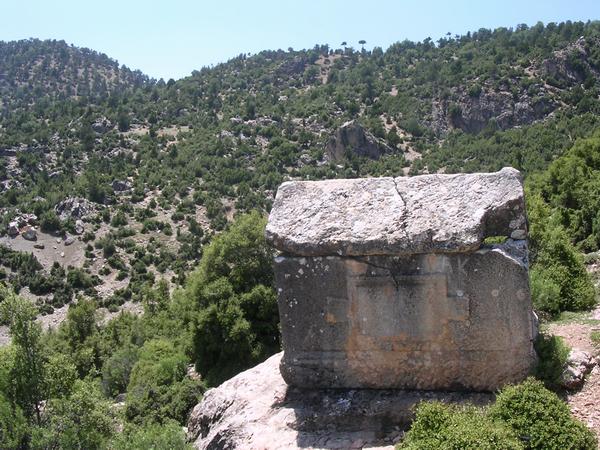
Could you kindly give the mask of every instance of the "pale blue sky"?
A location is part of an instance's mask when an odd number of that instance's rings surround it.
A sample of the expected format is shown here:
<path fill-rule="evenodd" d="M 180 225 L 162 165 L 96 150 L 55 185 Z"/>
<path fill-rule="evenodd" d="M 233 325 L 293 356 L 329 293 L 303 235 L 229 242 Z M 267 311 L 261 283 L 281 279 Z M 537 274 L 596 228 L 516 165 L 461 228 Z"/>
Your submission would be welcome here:
<path fill-rule="evenodd" d="M 545 1 L 511 0 L 498 1 L 438 0 L 421 1 L 393 0 L 331 0 L 286 2 L 282 0 L 229 1 L 155 0 L 105 0 L 97 1 L 75 0 L 1 0 L 0 5 L 0 39 L 5 41 L 32 37 L 61 39 L 78 46 L 88 47 L 106 54 L 133 69 L 139 69 L 155 78 L 179 78 L 190 74 L 192 70 L 225 61 L 241 53 L 254 53 L 266 49 L 309 48 L 325 42 L 336 49 L 343 40 L 358 48 L 357 40 L 365 39 L 369 48 L 376 45 L 386 48 L 392 43 L 406 39 L 419 40 L 430 37 L 436 40 L 447 32 L 462 34 L 479 28 L 512 27 L 520 23 L 552 22 L 600 19 L 600 0 Z"/>

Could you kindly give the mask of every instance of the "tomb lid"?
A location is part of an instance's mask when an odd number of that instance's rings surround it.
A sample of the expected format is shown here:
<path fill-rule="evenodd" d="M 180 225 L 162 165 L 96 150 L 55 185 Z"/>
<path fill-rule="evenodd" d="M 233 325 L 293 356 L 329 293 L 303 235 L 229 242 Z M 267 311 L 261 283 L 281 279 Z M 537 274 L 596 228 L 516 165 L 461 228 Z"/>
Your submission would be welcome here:
<path fill-rule="evenodd" d="M 266 240 L 277 249 L 285 253 L 304 256 L 346 255 L 350 256 L 373 255 L 401 255 L 423 253 L 468 252 L 479 248 L 486 237 L 501 236 L 524 239 L 527 229 L 521 172 L 511 168 L 504 168 L 496 173 L 451 174 L 435 174 L 410 177 L 392 177 L 285 182 L 279 187 L 266 228 Z"/>

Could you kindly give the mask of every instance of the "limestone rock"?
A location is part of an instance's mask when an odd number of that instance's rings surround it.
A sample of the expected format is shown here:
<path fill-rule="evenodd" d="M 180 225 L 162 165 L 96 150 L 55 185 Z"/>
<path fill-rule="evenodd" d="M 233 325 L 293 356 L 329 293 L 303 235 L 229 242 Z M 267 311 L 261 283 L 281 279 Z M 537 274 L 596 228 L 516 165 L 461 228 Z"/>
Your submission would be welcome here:
<path fill-rule="evenodd" d="M 22 229 L 28 225 L 32 225 L 36 224 L 38 219 L 35 214 L 28 214 L 20 213 L 11 221 L 10 221 L 7 227 L 7 233 L 12 237 L 16 236 L 20 233 Z"/>
<path fill-rule="evenodd" d="M 84 230 L 85 232 L 85 227 L 84 223 L 81 219 L 77 219 L 75 223 L 75 233 L 79 235 L 83 234 Z"/>
<path fill-rule="evenodd" d="M 360 156 L 365 156 L 372 159 L 379 159 L 383 154 L 391 152 L 391 148 L 366 131 L 359 123 L 353 120 L 345 123 L 339 128 L 336 131 L 327 144 L 326 151 L 330 159 L 334 161 L 342 160 L 347 151 Z"/>
<path fill-rule="evenodd" d="M 263 363 L 230 379 L 217 388 L 207 391 L 202 400 L 192 411 L 188 424 L 188 436 L 196 449 L 267 449 L 271 450 L 301 448 L 325 449 L 382 448 L 393 450 L 392 446 L 401 436 L 401 431 L 407 429 L 413 417 L 413 408 L 419 402 L 425 400 L 438 400 L 448 402 L 469 402 L 481 405 L 491 402 L 493 395 L 438 392 L 384 390 L 301 390 L 288 387 L 278 371 L 281 353 L 273 356 Z"/>
<path fill-rule="evenodd" d="M 88 217 L 95 212 L 96 209 L 93 203 L 84 198 L 76 197 L 70 197 L 58 203 L 55 207 L 55 211 L 62 221 L 70 218 L 77 219 L 83 219 Z"/>
<path fill-rule="evenodd" d="M 486 86 L 479 95 L 474 96 L 465 91 L 456 92 L 456 98 L 450 102 L 442 101 L 433 104 L 434 117 L 438 118 L 439 123 L 432 124 L 434 129 L 440 134 L 444 134 L 451 128 L 458 128 L 469 133 L 479 133 L 487 127 L 492 120 L 497 128 L 504 130 L 516 126 L 530 124 L 545 117 L 559 106 L 550 96 L 543 96 L 539 99 L 533 99 L 525 91 L 516 100 L 510 91 L 497 91 L 490 86 Z"/>
<path fill-rule="evenodd" d="M 128 180 L 114 180 L 112 183 L 112 187 L 115 192 L 124 192 L 130 190 L 132 187 L 132 183 Z"/>
<path fill-rule="evenodd" d="M 287 77 L 303 73 L 306 67 L 310 62 L 308 58 L 304 56 L 299 55 L 290 60 L 291 59 L 286 59 L 276 70 L 276 74 L 281 77 Z"/>
<path fill-rule="evenodd" d="M 16 221 L 11 221 L 7 226 L 7 231 L 8 235 L 13 237 L 18 235 L 20 231 L 19 228 L 19 223 Z"/>
<path fill-rule="evenodd" d="M 31 241 L 36 241 L 37 239 L 37 234 L 36 230 L 32 227 L 30 226 L 26 226 L 22 231 L 21 236 L 25 239 Z"/>
<path fill-rule="evenodd" d="M 97 119 L 91 124 L 91 126 L 92 130 L 97 133 L 100 134 L 104 134 L 114 128 L 114 124 L 107 118 L 105 117 L 101 117 Z"/>
<path fill-rule="evenodd" d="M 551 79 L 553 84 L 570 85 L 574 83 L 580 84 L 590 75 L 596 77 L 600 75 L 596 66 L 593 62 L 593 54 L 591 50 L 600 44 L 598 40 L 593 38 L 588 41 L 585 37 L 580 37 L 577 41 L 569 44 L 564 48 L 553 52 L 550 57 L 542 61 L 539 68 L 542 76 L 547 79 Z M 573 64 L 575 60 L 578 64 Z"/>
<path fill-rule="evenodd" d="M 267 240 L 280 251 L 305 256 L 340 255 L 394 255 L 419 253 L 460 252 L 477 249 L 487 236 L 510 236 L 516 229 L 520 238 L 527 229 L 521 174 L 516 169 L 504 168 L 500 172 L 450 175 L 439 174 L 410 177 L 285 182 L 278 190 L 266 230 Z"/>
<path fill-rule="evenodd" d="M 563 387 L 570 390 L 573 390 L 581 388 L 585 380 L 585 376 L 590 373 L 596 364 L 596 362 L 590 353 L 577 349 L 572 349 L 568 355 L 566 367 L 563 371 L 560 382 Z"/>

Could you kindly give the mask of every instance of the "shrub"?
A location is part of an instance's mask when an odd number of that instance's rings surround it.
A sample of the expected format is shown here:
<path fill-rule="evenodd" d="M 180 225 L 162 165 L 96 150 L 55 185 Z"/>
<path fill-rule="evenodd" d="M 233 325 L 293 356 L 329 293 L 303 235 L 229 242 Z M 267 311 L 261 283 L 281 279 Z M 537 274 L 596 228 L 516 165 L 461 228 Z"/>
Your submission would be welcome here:
<path fill-rule="evenodd" d="M 31 448 L 36 449 L 51 449 L 49 448 L 99 450 L 106 447 L 106 443 L 113 430 L 113 426 L 109 411 L 110 406 L 103 398 L 98 388 L 93 382 L 78 380 L 73 384 L 73 394 L 67 398 L 51 399 L 44 408 L 49 418 L 43 424 L 32 428 Z"/>
<path fill-rule="evenodd" d="M 483 450 L 516 450 L 524 448 L 514 433 L 499 421 L 495 421 L 486 416 L 484 412 L 474 407 L 464 407 L 436 402 L 423 402 L 417 407 L 416 416 L 411 428 L 398 448 L 405 450 L 440 449 Z"/>
<path fill-rule="evenodd" d="M 539 379 L 544 382 L 547 387 L 552 388 L 556 388 L 559 384 L 560 378 L 564 369 L 570 349 L 564 343 L 562 337 L 551 335 L 547 335 L 540 333 L 535 343 L 535 347 L 539 360 L 535 372 L 535 376 Z"/>
<path fill-rule="evenodd" d="M 47 232 L 53 232 L 61 230 L 61 223 L 59 218 L 54 211 L 48 210 L 41 216 L 40 221 L 40 227 L 42 231 Z"/>
<path fill-rule="evenodd" d="M 185 356 L 175 348 L 171 342 L 164 340 L 159 339 L 146 342 L 139 352 L 139 358 L 132 369 L 127 390 L 127 397 L 125 413 L 128 420 L 138 424 L 155 422 L 162 423 L 170 418 L 184 423 L 187 418 L 188 411 L 197 403 L 203 391 L 203 387 L 200 382 L 185 378 L 187 367 L 187 362 Z"/>
<path fill-rule="evenodd" d="M 138 350 L 136 346 L 128 345 L 114 352 L 104 363 L 102 369 L 102 385 L 104 393 L 109 396 L 113 396 L 126 391 L 131 372 L 138 358 Z"/>
<path fill-rule="evenodd" d="M 561 312 L 561 306 L 560 285 L 554 281 L 544 268 L 537 266 L 533 266 L 530 272 L 530 286 L 533 305 L 536 310 L 547 312 L 551 315 L 555 315 Z"/>
<path fill-rule="evenodd" d="M 121 227 L 127 225 L 128 221 L 125 215 L 122 211 L 118 211 L 113 217 L 111 221 L 111 226 L 116 227 Z"/>
<path fill-rule="evenodd" d="M 21 448 L 27 428 L 27 424 L 21 409 L 17 406 L 12 406 L 2 393 L 0 393 L 0 448 L 7 449 L 12 449 Z"/>
<path fill-rule="evenodd" d="M 557 217 L 543 201 L 539 195 L 531 194 L 528 198 L 528 213 L 530 221 L 530 240 L 533 264 L 532 266 L 533 298 L 540 310 L 555 314 L 561 311 L 569 310 L 574 311 L 590 309 L 595 303 L 595 290 L 590 277 L 586 271 L 582 256 L 570 241 L 565 229 L 557 221 Z M 558 287 L 560 294 L 555 294 Z"/>
<path fill-rule="evenodd" d="M 186 443 L 185 434 L 180 425 L 173 421 L 167 421 L 164 425 L 150 424 L 143 427 L 131 426 L 126 427 L 124 431 L 114 437 L 109 446 L 110 450 L 135 450 L 158 449 L 181 450 L 191 450 L 192 446 Z"/>
<path fill-rule="evenodd" d="M 525 449 L 554 450 L 596 450 L 597 442 L 593 433 L 580 422 L 572 417 L 568 406 L 557 395 L 546 389 L 540 381 L 530 378 L 521 384 L 504 388 L 497 397 L 495 404 L 490 409 L 490 417 L 504 421 L 523 441 Z"/>

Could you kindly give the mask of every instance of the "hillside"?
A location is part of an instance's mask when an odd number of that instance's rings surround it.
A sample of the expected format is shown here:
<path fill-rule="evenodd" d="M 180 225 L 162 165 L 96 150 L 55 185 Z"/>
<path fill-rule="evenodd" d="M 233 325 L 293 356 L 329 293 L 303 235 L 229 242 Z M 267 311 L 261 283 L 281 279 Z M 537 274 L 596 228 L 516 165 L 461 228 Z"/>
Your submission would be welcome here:
<path fill-rule="evenodd" d="M 71 399 L 102 382 L 95 398 L 109 416 L 106 400 L 115 401 L 130 437 L 149 423 L 163 426 L 174 436 L 207 385 L 214 385 L 262 360 L 279 349 L 278 317 L 270 264 L 272 253 L 263 240 L 264 214 L 270 210 L 278 186 L 285 180 L 489 171 L 512 165 L 526 176 L 532 263 L 531 282 L 536 310 L 546 318 L 570 309 L 590 309 L 597 299 L 580 253 L 600 250 L 600 221 L 596 183 L 600 142 L 600 22 L 564 23 L 477 31 L 436 41 L 398 42 L 387 49 L 359 50 L 318 45 L 308 50 L 278 50 L 238 56 L 214 67 L 205 67 L 180 80 L 155 80 L 121 65 L 104 54 L 55 41 L 0 42 L 0 279 L 35 307 L 22 306 L 7 290 L 0 292 L 5 304 L 18 309 L 24 322 L 36 320 L 57 330 L 43 335 L 45 377 L 72 377 L 74 387 L 58 393 L 48 390 L 15 400 L 29 421 L 50 434 L 51 424 L 41 422 L 38 403 L 61 395 Z M 14 337 L 14 318 L 1 314 L 0 342 L 9 342 L 9 325 Z M 4 377 L 14 376 L 0 363 L 0 394 Z M 68 410 L 64 403 L 54 404 L 58 415 Z M 120 394 L 136 392 L 119 405 Z"/>
<path fill-rule="evenodd" d="M 268 210 L 278 184 L 288 178 L 315 179 L 387 174 L 495 170 L 508 164 L 527 172 L 542 169 L 578 137 L 589 135 L 597 124 L 600 53 L 600 24 L 567 23 L 479 31 L 434 42 L 400 42 L 385 50 L 333 49 L 324 44 L 309 50 L 268 51 L 249 57 L 243 54 L 213 68 L 204 68 L 179 81 L 155 81 L 121 66 L 102 54 L 54 41 L 32 40 L 0 44 L 0 66 L 3 107 L 0 123 L 0 150 L 3 155 L 1 204 L 4 231 L 19 214 L 34 213 L 45 231 L 74 234 L 78 218 L 86 222 L 74 247 L 66 248 L 47 237 L 44 249 L 34 249 L 34 243 L 5 238 L 16 250 L 33 251 L 48 272 L 53 261 L 85 268 L 95 280 L 87 292 L 109 307 L 140 293 L 142 286 L 164 276 L 177 286 L 202 255 L 202 246 L 237 213 L 255 209 Z M 75 198 L 86 202 L 85 213 L 55 210 L 62 201 Z M 68 299 L 55 300 L 42 289 L 35 290 L 48 313 Z M 352 142 L 370 142 L 371 154 L 360 156 Z M 356 125 L 339 128 L 352 119 Z M 339 145 L 329 143 L 336 135 Z"/>

